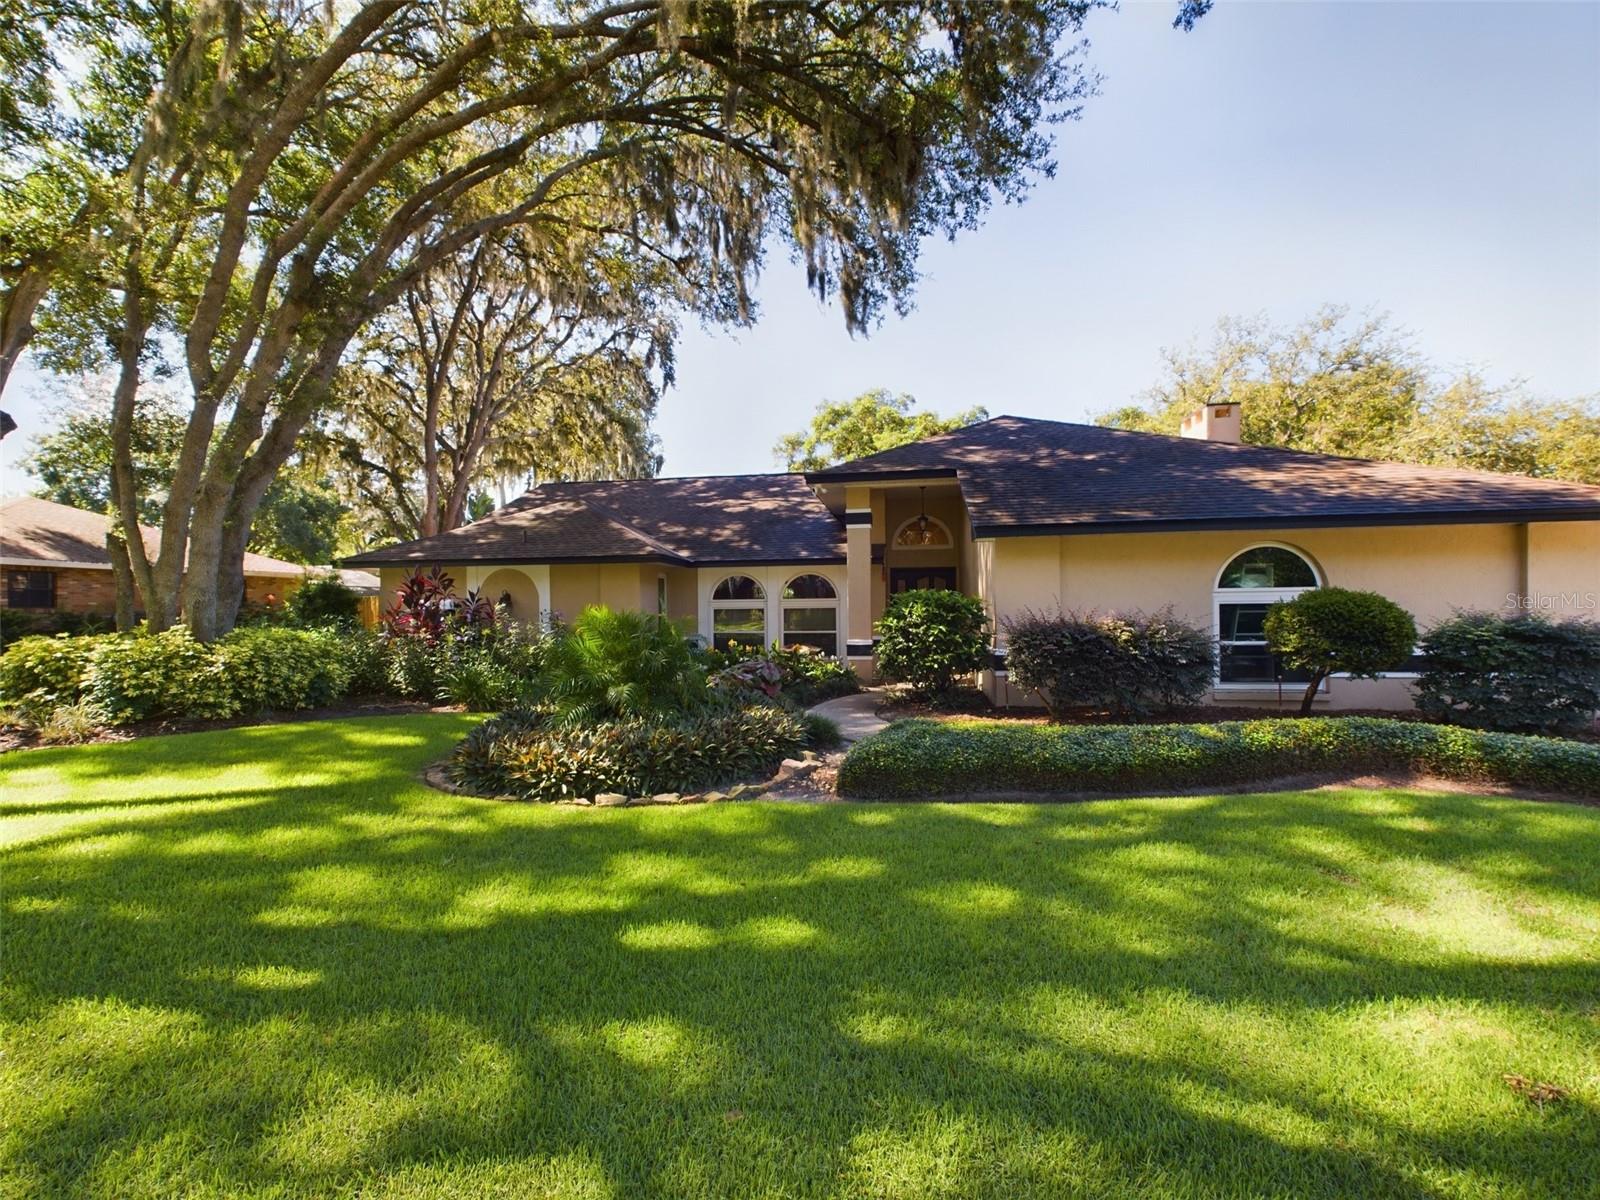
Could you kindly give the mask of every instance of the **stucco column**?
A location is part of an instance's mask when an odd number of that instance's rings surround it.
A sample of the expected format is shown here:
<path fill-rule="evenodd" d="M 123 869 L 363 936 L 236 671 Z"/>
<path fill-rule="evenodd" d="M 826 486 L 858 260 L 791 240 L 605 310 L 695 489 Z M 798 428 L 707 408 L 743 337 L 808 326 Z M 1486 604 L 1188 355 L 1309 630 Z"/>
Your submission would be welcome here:
<path fill-rule="evenodd" d="M 873 565 L 872 560 L 872 511 L 868 489 L 851 487 L 846 490 L 847 617 L 845 622 L 847 659 L 850 665 L 868 679 L 873 675 L 872 630 Z"/>

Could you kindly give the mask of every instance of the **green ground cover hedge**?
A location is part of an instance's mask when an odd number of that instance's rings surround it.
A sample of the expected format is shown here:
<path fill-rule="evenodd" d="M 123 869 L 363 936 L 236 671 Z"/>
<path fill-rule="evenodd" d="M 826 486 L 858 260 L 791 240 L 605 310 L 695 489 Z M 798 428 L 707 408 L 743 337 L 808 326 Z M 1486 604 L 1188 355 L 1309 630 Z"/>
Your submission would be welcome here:
<path fill-rule="evenodd" d="M 552 802 L 616 791 L 631 796 L 675 791 L 684 792 L 769 774 L 810 740 L 811 731 L 800 714 L 776 706 L 758 705 L 740 709 L 693 714 L 659 713 L 606 721 L 561 723 L 548 711 L 529 710 L 493 718 L 474 730 L 453 753 L 447 770 L 455 782 L 483 795 L 504 795 L 527 801 Z"/>
<path fill-rule="evenodd" d="M 904 721 L 854 746 L 837 777 L 840 793 L 856 797 L 900 798 L 1009 792 L 1119 791 L 1240 784 L 1304 774 L 1417 771 L 1455 780 L 1512 785 L 1600 798 L 1600 745 L 1378 718 L 1310 718 L 1181 725 L 1051 726 L 989 721 Z"/>

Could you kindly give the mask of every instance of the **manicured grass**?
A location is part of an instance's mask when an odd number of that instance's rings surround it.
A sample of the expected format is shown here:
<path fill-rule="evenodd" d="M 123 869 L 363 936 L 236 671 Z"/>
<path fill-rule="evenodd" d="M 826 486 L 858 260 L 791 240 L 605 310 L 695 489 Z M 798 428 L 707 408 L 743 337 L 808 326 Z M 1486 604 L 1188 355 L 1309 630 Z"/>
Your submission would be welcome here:
<path fill-rule="evenodd" d="M 1187 797 L 1055 806 L 777 805 L 574 811 L 471 800 L 426 791 L 414 778 L 470 725 L 465 717 L 426 716 L 256 728 L 1 758 L 4 1016 L 0 1195 L 22 1196 L 733 1197 L 1566 1197 L 1593 1196 L 1600 1163 L 1600 809 L 1405 791 Z M 1541 1110 L 1511 1092 L 1506 1072 L 1567 1087 L 1572 1097 Z"/>

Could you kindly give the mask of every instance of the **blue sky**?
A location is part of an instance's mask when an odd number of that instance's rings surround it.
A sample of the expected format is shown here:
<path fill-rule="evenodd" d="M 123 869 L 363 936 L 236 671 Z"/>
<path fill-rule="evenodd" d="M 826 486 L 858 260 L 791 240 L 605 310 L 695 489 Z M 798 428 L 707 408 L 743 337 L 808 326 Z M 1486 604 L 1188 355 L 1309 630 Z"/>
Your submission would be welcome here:
<path fill-rule="evenodd" d="M 657 425 L 670 474 L 773 470 L 776 438 L 805 424 L 816 404 L 878 386 L 914 393 L 923 406 L 946 411 L 981 402 L 992 411 L 1077 420 L 1128 401 L 1158 378 L 1161 348 L 1206 336 L 1219 315 L 1261 313 L 1287 323 L 1330 301 L 1390 312 L 1441 367 L 1478 366 L 1496 381 L 1522 378 L 1534 392 L 1561 397 L 1600 391 L 1600 4 L 1220 3 L 1189 35 L 1169 28 L 1175 4 L 1160 0 L 1090 17 L 1091 60 L 1106 80 L 1080 120 L 1058 129 L 1060 170 L 1019 207 L 997 208 L 981 231 L 926 247 L 916 310 L 864 338 L 849 338 L 838 313 L 808 296 L 801 273 L 776 254 L 760 285 L 761 323 L 735 334 L 688 329 L 679 351 L 678 386 L 665 397 Z M 34 375 L 21 377 L 4 400 L 25 427 L 36 427 L 51 394 Z M 0 493 L 26 489 L 14 462 L 27 441 L 21 432 L 0 445 Z"/>

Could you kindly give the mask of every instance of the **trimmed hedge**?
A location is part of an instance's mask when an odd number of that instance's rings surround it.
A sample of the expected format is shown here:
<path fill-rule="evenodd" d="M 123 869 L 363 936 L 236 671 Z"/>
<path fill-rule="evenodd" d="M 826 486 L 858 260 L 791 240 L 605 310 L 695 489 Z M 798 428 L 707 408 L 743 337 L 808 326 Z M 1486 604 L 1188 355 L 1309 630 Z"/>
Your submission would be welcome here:
<path fill-rule="evenodd" d="M 1419 771 L 1450 779 L 1510 785 L 1600 798 L 1600 745 L 1379 718 L 1306 718 L 1182 725 L 1054 726 L 978 721 L 903 721 L 853 746 L 839 771 L 838 786 L 842 795 L 867 798 L 902 798 L 1006 792 L 1127 791 L 1243 784 L 1302 774 Z"/>
<path fill-rule="evenodd" d="M 1006 664 L 1013 684 L 1038 694 L 1053 716 L 1079 706 L 1122 715 L 1147 714 L 1198 702 L 1213 687 L 1216 659 L 1212 634 L 1178 619 L 1169 607 L 1154 614 L 1126 613 L 1024 612 L 1006 621 Z"/>
<path fill-rule="evenodd" d="M 1416 687 L 1416 707 L 1439 720 L 1486 729 L 1539 733 L 1575 731 L 1587 726 L 1600 706 L 1600 623 L 1578 618 L 1555 620 L 1538 613 L 1504 614 L 1467 611 L 1437 625 L 1424 636 L 1421 647 L 1426 665 Z"/>
<path fill-rule="evenodd" d="M 690 717 L 662 715 L 581 725 L 556 723 L 550 710 L 532 710 L 490 719 L 473 731 L 456 749 L 446 770 L 454 782 L 481 794 L 545 802 L 616 792 L 632 796 L 697 789 L 769 773 L 806 743 L 810 732 L 801 717 L 779 707 L 760 706 Z"/>

